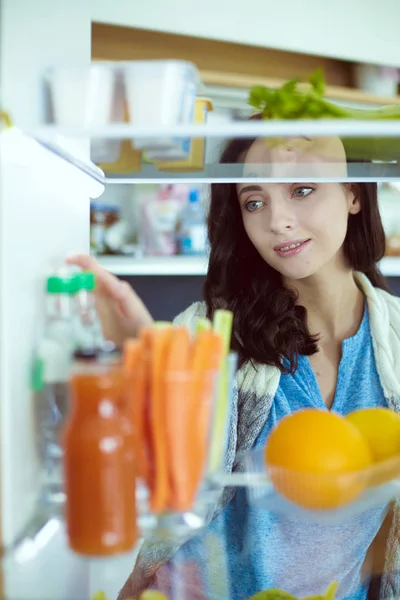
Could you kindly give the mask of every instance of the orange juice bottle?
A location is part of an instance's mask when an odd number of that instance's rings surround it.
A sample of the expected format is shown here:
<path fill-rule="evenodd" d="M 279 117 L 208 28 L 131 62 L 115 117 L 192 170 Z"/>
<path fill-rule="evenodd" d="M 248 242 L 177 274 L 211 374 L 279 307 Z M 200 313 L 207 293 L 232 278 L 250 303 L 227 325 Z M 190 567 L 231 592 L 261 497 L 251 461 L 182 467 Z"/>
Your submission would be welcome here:
<path fill-rule="evenodd" d="M 91 556 L 105 556 L 131 550 L 137 539 L 136 508 L 136 491 L 133 429 L 120 401 L 123 391 L 123 374 L 119 356 L 114 352 L 89 350 L 76 353 L 70 384 L 71 392 L 71 410 L 63 432 L 67 530 L 70 547 L 76 552 Z"/>

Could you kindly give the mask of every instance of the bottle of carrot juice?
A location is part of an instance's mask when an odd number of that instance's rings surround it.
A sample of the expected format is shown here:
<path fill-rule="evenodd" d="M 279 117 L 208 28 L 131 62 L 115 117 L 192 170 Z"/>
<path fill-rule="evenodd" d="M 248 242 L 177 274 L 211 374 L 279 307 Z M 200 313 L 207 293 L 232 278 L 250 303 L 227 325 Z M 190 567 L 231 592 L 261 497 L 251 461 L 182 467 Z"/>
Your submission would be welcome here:
<path fill-rule="evenodd" d="M 120 357 L 115 351 L 97 350 L 92 349 L 75 353 L 71 381 L 71 410 L 63 432 L 67 530 L 70 546 L 76 552 L 90 556 L 105 556 L 131 550 L 137 540 L 134 443 L 132 425 L 123 408 L 125 403 L 121 402 L 124 383 Z"/>

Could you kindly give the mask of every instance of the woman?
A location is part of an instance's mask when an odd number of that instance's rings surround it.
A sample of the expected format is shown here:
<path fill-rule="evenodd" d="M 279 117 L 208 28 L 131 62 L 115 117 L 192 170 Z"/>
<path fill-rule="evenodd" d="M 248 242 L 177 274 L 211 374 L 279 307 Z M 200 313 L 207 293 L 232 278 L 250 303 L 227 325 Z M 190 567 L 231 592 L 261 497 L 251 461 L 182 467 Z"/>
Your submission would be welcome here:
<path fill-rule="evenodd" d="M 232 471 L 236 452 L 264 445 L 270 431 L 283 416 L 306 406 L 345 414 L 366 406 L 384 406 L 400 412 L 400 304 L 389 292 L 377 266 L 385 251 L 385 238 L 379 214 L 376 184 L 308 183 L 243 183 L 237 184 L 213 184 L 209 218 L 210 261 L 204 289 L 205 303 L 196 303 L 176 319 L 178 323 L 193 327 L 197 316 L 211 315 L 220 306 L 234 311 L 233 347 L 240 357 L 226 468 Z M 367 599 L 370 576 L 374 571 L 384 572 L 379 596 L 386 600 L 400 598 L 400 583 L 395 574 L 400 562 L 400 514 L 398 506 L 376 508 L 339 526 L 305 524 L 249 507 L 243 491 L 228 490 L 221 496 L 207 531 L 178 548 L 172 544 L 147 543 L 142 549 L 134 570 L 120 594 L 119 600 L 135 597 L 140 590 L 150 586 L 164 589 L 163 579 L 175 577 L 171 565 L 204 563 L 204 535 L 214 534 L 227 550 L 227 567 L 232 586 L 230 599 L 241 600 L 261 590 L 276 587 L 299 597 L 321 593 L 333 579 L 340 582 L 338 598 L 361 600 Z M 330 168 L 345 177 L 346 163 L 342 144 L 339 139 L 313 140 L 305 139 L 267 145 L 265 140 L 233 140 L 227 147 L 220 161 L 226 163 L 244 162 L 244 173 L 250 178 L 268 168 L 270 177 L 300 175 L 306 161 L 320 175 Z M 77 257 L 71 261 L 96 271 L 99 283 L 99 304 L 106 335 L 119 342 L 151 322 L 151 316 L 129 286 L 103 271 L 91 258 Z"/>

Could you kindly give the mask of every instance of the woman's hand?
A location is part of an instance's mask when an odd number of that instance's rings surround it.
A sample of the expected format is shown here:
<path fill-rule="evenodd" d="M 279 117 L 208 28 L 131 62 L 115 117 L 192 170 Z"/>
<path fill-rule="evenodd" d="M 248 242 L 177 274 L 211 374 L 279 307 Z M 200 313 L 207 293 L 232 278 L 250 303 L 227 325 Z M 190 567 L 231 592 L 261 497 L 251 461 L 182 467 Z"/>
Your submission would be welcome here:
<path fill-rule="evenodd" d="M 152 317 L 139 297 L 128 283 L 120 280 L 102 267 L 93 257 L 86 255 L 79 255 L 68 258 L 67 263 L 95 273 L 97 285 L 95 293 L 98 312 L 105 338 L 120 345 L 129 337 L 135 337 L 140 329 L 153 323 Z"/>

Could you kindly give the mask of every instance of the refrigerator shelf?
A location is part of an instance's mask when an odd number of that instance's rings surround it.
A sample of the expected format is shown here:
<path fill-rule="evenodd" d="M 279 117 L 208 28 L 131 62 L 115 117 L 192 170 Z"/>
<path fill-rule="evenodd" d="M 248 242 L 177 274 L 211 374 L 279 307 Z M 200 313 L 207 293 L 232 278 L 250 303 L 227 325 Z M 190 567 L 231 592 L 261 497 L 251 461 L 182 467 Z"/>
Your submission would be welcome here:
<path fill-rule="evenodd" d="M 98 257 L 100 264 L 113 274 L 120 276 L 205 276 L 207 272 L 208 265 L 206 256 L 195 256 L 191 257 L 181 256 L 151 257 L 147 256 L 142 258 L 114 255 L 116 256 L 102 256 Z M 400 277 L 400 257 L 384 257 L 380 263 L 380 268 L 383 275 L 389 277 Z"/>
<path fill-rule="evenodd" d="M 50 141 L 56 136 L 114 139 L 133 139 L 137 137 L 153 138 L 173 136 L 173 137 L 240 138 L 265 137 L 316 137 L 335 136 L 346 138 L 398 138 L 400 151 L 400 119 L 364 120 L 338 119 L 321 119 L 305 120 L 236 121 L 220 123 L 194 124 L 185 124 L 166 127 L 139 127 L 125 123 L 114 123 L 102 127 L 90 128 L 72 128 L 51 124 L 41 126 L 35 133 L 35 137 Z"/>
<path fill-rule="evenodd" d="M 208 262 L 207 257 L 203 256 L 168 256 L 164 257 L 160 256 L 137 258 L 125 256 L 100 256 L 98 259 L 101 265 L 113 274 L 121 276 L 203 276 L 207 273 Z M 399 273 L 400 271 L 400 259 L 399 261 Z"/>
<path fill-rule="evenodd" d="M 248 183 L 266 181 L 272 182 L 333 181 L 377 181 L 400 180 L 400 120 L 362 121 L 341 119 L 319 120 L 306 120 L 242 121 L 220 122 L 210 118 L 207 124 L 191 124 L 166 127 L 139 127 L 126 123 L 114 123 L 98 128 L 72 128 L 54 125 L 44 125 L 35 132 L 36 138 L 52 146 L 59 136 L 106 141 L 124 141 L 147 140 L 150 146 L 166 139 L 206 139 L 205 165 L 201 170 L 186 170 L 167 158 L 160 163 L 153 163 L 146 158 L 146 151 L 130 163 L 125 161 L 119 171 L 114 158 L 110 171 L 106 170 L 107 182 L 116 184 L 143 183 L 168 183 L 172 181 L 184 181 L 188 183 L 211 183 L 216 182 L 237 183 L 244 180 Z M 290 146 L 294 146 L 295 161 L 280 160 L 268 150 L 264 156 L 252 163 L 219 164 L 219 156 L 228 139 L 251 139 L 262 138 L 270 148 L 284 138 Z M 347 166 L 337 144 L 330 143 L 334 137 L 342 140 L 347 155 Z"/>

